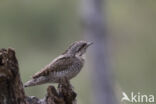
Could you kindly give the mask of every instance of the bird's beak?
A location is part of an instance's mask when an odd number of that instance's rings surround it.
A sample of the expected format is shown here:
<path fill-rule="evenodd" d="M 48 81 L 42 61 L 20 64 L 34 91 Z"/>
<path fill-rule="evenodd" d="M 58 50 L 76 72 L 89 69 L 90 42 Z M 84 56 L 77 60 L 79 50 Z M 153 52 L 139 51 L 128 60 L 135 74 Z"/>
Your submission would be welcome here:
<path fill-rule="evenodd" d="M 88 42 L 87 44 L 87 48 L 88 47 L 94 43 L 92 42 Z"/>

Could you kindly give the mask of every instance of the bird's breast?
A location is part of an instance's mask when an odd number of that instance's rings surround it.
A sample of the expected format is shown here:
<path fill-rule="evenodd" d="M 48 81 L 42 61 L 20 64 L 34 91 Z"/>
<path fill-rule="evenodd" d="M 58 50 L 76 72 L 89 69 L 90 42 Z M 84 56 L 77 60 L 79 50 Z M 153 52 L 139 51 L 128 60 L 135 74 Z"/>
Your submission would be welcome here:
<path fill-rule="evenodd" d="M 76 60 L 78 61 L 74 62 L 74 64 L 73 64 L 66 69 L 59 71 L 54 72 L 49 76 L 52 78 L 50 78 L 52 81 L 57 83 L 61 78 L 67 78 L 69 80 L 77 75 L 81 70 L 83 66 L 84 62 L 83 62 L 79 60 L 80 61 Z"/>

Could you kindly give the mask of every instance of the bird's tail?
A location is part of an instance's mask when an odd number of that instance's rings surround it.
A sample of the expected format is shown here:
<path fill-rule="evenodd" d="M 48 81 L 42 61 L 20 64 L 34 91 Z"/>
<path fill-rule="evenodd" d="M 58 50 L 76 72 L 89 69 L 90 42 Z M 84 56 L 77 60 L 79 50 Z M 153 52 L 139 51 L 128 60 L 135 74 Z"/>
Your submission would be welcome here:
<path fill-rule="evenodd" d="M 24 87 L 28 87 L 38 85 L 43 84 L 47 82 L 48 82 L 48 78 L 42 76 L 42 77 L 35 78 L 26 82 L 24 85 Z"/>

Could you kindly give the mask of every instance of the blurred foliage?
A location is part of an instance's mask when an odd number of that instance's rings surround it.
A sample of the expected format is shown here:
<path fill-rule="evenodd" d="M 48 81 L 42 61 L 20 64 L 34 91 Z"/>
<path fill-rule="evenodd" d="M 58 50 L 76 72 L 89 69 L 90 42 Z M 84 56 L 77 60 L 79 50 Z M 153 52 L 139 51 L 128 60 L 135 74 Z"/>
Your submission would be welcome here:
<path fill-rule="evenodd" d="M 30 79 L 30 76 L 42 68 L 47 64 L 54 58 L 63 52 L 68 46 L 68 45 L 76 40 L 79 40 L 83 38 L 81 27 L 80 23 L 79 8 L 81 8 L 80 1 L 66 0 L 67 1 L 53 0 L 0 0 L 0 47 L 12 47 L 16 49 L 17 55 L 19 62 L 21 74 L 24 83 L 25 82 Z M 117 94 L 121 95 L 121 91 L 124 91 L 128 93 L 132 91 L 136 92 L 140 92 L 146 94 L 156 94 L 155 88 L 156 88 L 155 80 L 156 66 L 156 28 L 156 1 L 152 0 L 107 0 L 106 9 L 106 13 L 108 25 L 112 42 L 112 46 L 111 53 L 113 53 L 112 60 L 112 65 L 114 69 L 117 85 L 116 89 L 118 93 Z M 86 104 L 90 103 L 90 91 L 91 91 L 89 75 L 90 71 L 87 65 L 83 69 L 79 76 L 72 80 L 73 85 L 74 84 L 76 92 L 78 92 L 78 104 Z M 25 89 L 28 95 L 37 96 L 41 98 L 46 94 L 46 89 L 47 85 L 43 85 L 41 86 L 31 87 Z"/>

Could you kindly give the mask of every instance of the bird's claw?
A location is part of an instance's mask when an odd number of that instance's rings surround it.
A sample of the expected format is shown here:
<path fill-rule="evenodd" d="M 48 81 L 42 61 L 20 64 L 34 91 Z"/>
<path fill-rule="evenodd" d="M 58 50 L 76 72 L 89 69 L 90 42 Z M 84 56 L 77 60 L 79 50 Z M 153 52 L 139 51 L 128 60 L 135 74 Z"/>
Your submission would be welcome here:
<path fill-rule="evenodd" d="M 61 86 L 65 86 L 71 89 L 75 89 L 74 88 L 71 84 L 69 80 L 65 77 L 61 79 L 60 78 L 60 82 L 58 86 L 60 89 Z"/>

